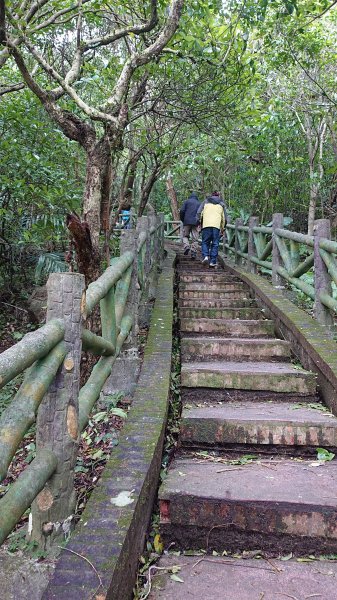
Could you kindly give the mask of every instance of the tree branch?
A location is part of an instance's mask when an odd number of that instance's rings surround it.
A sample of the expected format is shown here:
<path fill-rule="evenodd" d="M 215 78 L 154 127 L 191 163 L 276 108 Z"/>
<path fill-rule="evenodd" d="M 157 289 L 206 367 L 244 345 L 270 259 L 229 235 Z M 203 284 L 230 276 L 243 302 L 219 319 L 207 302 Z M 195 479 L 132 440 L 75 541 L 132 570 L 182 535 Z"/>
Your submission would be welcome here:
<path fill-rule="evenodd" d="M 5 0 L 0 0 L 0 45 L 4 45 L 6 42 L 6 25 L 5 4 Z"/>
<path fill-rule="evenodd" d="M 177 28 L 182 11 L 184 0 L 172 0 L 168 18 L 166 23 L 162 30 L 159 34 L 155 42 L 143 51 L 142 53 L 133 55 L 125 64 L 115 87 L 115 94 L 108 99 L 105 110 L 108 110 L 113 113 L 120 104 L 127 93 L 133 72 L 140 66 L 144 65 L 151 61 L 154 57 L 158 55 L 173 36 Z"/>
<path fill-rule="evenodd" d="M 158 23 L 157 4 L 157 0 L 151 0 L 151 14 L 149 20 L 143 25 L 137 25 L 124 28 L 108 35 L 103 37 L 94 38 L 94 39 L 85 41 L 83 45 L 85 51 L 91 48 L 108 45 L 116 41 L 125 37 L 131 33 L 138 35 L 144 33 L 151 31 Z"/>

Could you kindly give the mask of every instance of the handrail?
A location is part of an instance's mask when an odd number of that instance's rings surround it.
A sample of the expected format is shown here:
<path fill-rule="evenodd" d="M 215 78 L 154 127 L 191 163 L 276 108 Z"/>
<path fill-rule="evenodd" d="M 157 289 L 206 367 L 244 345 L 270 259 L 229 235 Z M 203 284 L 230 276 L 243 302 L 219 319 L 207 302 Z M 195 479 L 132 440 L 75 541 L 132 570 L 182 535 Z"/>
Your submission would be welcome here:
<path fill-rule="evenodd" d="M 315 316 L 320 323 L 324 324 L 331 330 L 333 323 L 333 315 L 337 313 L 337 301 L 332 292 L 331 281 L 337 286 L 337 242 L 330 240 L 330 224 L 328 220 L 321 219 L 314 222 L 314 235 L 309 235 L 290 230 L 283 227 L 283 215 L 278 213 L 273 216 L 273 222 L 272 226 L 259 225 L 257 217 L 250 217 L 248 226 L 243 227 L 240 218 L 234 223 L 227 225 L 228 235 L 224 248 L 227 253 L 234 257 L 235 263 L 239 265 L 244 261 L 252 273 L 256 272 L 260 268 L 271 273 L 272 283 L 282 287 L 286 283 L 305 294 L 314 303 L 313 308 Z M 311 270 L 313 272 L 305 279 L 300 279 Z"/>
<path fill-rule="evenodd" d="M 28 333 L 15 345 L 0 354 L 0 389 L 20 373 L 32 365 L 37 360 L 49 353 L 63 338 L 65 329 L 64 324 L 60 319 L 53 319 L 37 330 L 33 332 Z"/>
<path fill-rule="evenodd" d="M 134 259 L 134 254 L 131 252 L 126 252 L 123 256 L 122 255 L 113 266 L 107 268 L 105 272 L 94 282 L 89 285 L 86 293 L 85 314 L 87 316 L 91 313 L 95 306 L 106 296 L 109 291 L 117 282 L 132 263 Z"/>
<path fill-rule="evenodd" d="M 153 285 L 158 273 L 157 265 L 163 256 L 164 221 L 162 215 L 139 218 L 136 230 L 126 229 L 121 236 L 121 256 L 111 259 L 111 264 L 99 278 L 89 285 L 84 297 L 80 290 L 85 278 L 77 273 L 63 273 L 51 275 L 48 284 L 48 322 L 37 331 L 27 334 L 22 340 L 0 355 L 0 388 L 24 371 L 24 380 L 14 398 L 0 416 L 0 481 L 6 477 L 8 468 L 14 455 L 26 432 L 37 418 L 37 457 L 10 487 L 0 502 L 0 545 L 48 481 L 48 494 L 55 493 L 52 504 L 58 522 L 63 510 L 65 520 L 71 513 L 72 491 L 62 499 L 56 488 L 62 483 L 62 490 L 66 479 L 50 478 L 53 473 L 74 468 L 76 455 L 71 448 L 70 439 L 77 449 L 79 432 L 85 427 L 92 409 L 126 341 L 137 344 L 137 311 L 134 304 L 146 303 L 149 290 L 153 295 Z M 79 370 L 81 346 L 86 350 L 101 357 L 93 369 L 85 385 L 78 391 Z M 97 335 L 82 326 L 81 319 L 86 319 L 99 304 L 102 335 Z M 42 533 L 35 532 L 43 520 L 34 516 L 35 538 L 45 539 Z M 33 506 L 36 514 L 41 510 L 37 501 Z M 47 413 L 48 427 L 43 426 L 43 419 Z"/>
<path fill-rule="evenodd" d="M 279 228 L 275 229 L 274 234 L 279 237 L 295 241 L 306 245 L 312 247 L 314 246 L 314 240 L 313 236 L 311 236 L 291 231 Z"/>

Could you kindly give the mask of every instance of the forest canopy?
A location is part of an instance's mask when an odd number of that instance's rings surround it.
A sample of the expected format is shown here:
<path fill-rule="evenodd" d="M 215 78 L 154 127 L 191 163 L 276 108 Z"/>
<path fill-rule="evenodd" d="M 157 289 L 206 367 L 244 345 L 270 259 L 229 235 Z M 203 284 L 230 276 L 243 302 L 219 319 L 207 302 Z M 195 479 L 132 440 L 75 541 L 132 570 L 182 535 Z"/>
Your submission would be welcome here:
<path fill-rule="evenodd" d="M 78 266 L 91 280 L 99 270 L 113 228 L 122 209 L 129 208 L 139 216 L 154 208 L 172 217 L 167 185 L 173 186 L 180 205 L 192 190 L 202 199 L 215 188 L 220 191 L 228 206 L 231 218 L 255 215 L 267 223 L 275 211 L 292 217 L 297 230 L 312 232 L 314 218 L 330 218 L 333 227 L 337 227 L 336 30 L 336 2 L 296 0 L 142 0 L 109 2 L 93 0 L 0 0 L 0 246 L 3 255 L 27 244 L 44 247 L 45 251 L 55 251 L 59 242 L 66 239 L 66 215 L 74 215 L 90 234 L 91 256 L 88 265 L 78 251 Z"/>

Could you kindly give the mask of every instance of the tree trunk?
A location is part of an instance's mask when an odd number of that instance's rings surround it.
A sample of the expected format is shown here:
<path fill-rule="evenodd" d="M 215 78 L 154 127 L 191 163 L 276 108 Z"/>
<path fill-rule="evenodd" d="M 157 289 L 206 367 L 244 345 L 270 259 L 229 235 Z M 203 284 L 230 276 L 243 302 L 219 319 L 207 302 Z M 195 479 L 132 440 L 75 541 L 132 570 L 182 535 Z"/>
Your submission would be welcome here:
<path fill-rule="evenodd" d="M 169 173 L 167 177 L 166 184 L 168 196 L 170 200 L 171 205 L 172 219 L 175 221 L 179 221 L 180 219 L 177 197 L 174 187 L 172 177 L 170 173 Z"/>
<path fill-rule="evenodd" d="M 79 272 L 85 274 L 86 286 L 100 276 L 100 259 L 99 236 L 101 228 L 101 222 L 103 227 L 109 223 L 110 200 L 112 181 L 111 150 L 108 138 L 105 134 L 98 142 L 91 145 L 87 150 L 87 158 L 86 179 L 83 200 L 83 221 L 75 214 L 68 214 L 67 219 L 67 226 L 72 235 L 76 251 L 78 267 Z"/>
<path fill-rule="evenodd" d="M 140 203 L 138 212 L 138 216 L 141 217 L 147 205 L 150 194 L 152 190 L 153 186 L 157 179 L 159 174 L 159 165 L 156 165 L 150 174 L 145 184 L 142 189 Z"/>
<path fill-rule="evenodd" d="M 136 174 L 137 166 L 140 155 L 137 155 L 129 160 L 126 170 L 124 173 L 123 179 L 118 197 L 118 205 L 114 214 L 111 220 L 110 231 L 116 224 L 121 210 L 125 209 L 129 209 L 132 205 L 133 191 Z M 132 154 L 130 150 L 130 155 Z"/>

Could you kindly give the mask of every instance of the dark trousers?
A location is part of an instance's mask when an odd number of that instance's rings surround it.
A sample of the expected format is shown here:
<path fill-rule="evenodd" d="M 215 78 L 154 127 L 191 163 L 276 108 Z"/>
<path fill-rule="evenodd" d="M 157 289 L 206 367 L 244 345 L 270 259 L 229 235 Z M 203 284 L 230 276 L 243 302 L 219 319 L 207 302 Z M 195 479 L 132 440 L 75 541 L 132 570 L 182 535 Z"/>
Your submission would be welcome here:
<path fill-rule="evenodd" d="M 209 257 L 210 262 L 216 263 L 218 254 L 218 250 L 220 238 L 220 230 L 215 227 L 206 227 L 202 229 L 202 253 L 203 257 Z"/>

